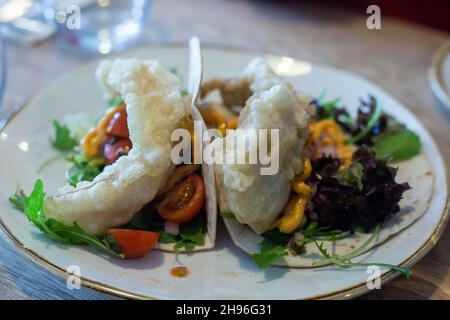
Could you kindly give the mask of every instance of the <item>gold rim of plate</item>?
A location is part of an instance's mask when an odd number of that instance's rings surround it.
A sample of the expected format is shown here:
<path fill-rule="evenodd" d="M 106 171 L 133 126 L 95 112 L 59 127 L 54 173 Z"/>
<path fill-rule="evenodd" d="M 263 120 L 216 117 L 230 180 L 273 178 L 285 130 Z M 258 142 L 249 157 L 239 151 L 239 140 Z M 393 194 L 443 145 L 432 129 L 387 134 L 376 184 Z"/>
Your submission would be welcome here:
<path fill-rule="evenodd" d="M 442 73 L 442 69 L 445 58 L 450 55 L 450 40 L 448 40 L 437 50 L 432 59 L 432 62 L 428 70 L 428 76 L 431 88 L 435 96 L 439 101 L 442 105 L 450 111 L 450 93 L 444 89 L 444 82 Z"/>

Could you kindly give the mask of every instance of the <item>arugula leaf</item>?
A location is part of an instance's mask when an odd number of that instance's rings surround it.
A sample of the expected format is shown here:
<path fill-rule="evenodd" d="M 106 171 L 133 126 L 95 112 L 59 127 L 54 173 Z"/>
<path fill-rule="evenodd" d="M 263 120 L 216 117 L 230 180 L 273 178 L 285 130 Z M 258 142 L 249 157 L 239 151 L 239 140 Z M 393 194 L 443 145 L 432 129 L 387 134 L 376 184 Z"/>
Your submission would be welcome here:
<path fill-rule="evenodd" d="M 339 267 L 346 268 L 361 266 L 369 266 L 373 265 L 394 270 L 400 273 L 408 279 L 412 276 L 412 272 L 409 268 L 399 267 L 399 266 L 382 263 L 359 263 L 361 262 L 356 263 L 352 262 L 351 259 L 363 253 L 370 243 L 373 242 L 378 235 L 380 231 L 380 223 L 375 227 L 371 236 L 360 246 L 353 251 L 347 254 L 340 256 L 331 256 L 324 247 L 322 243 L 318 243 L 314 241 L 319 251 L 324 257 L 323 259 L 317 260 L 313 262 L 313 266 L 323 266 L 328 264 L 332 264 Z"/>
<path fill-rule="evenodd" d="M 259 268 L 264 269 L 281 257 L 288 253 L 287 245 L 292 236 L 291 234 L 282 233 L 277 228 L 266 231 L 262 235 L 264 240 L 259 244 L 260 248 L 260 252 L 258 253 L 252 254 L 252 258 L 256 264 Z"/>
<path fill-rule="evenodd" d="M 409 159 L 414 156 L 420 152 L 421 147 L 421 143 L 419 138 L 412 130 L 405 129 L 401 131 L 387 131 L 374 138 L 376 154 L 378 158 L 387 155 L 391 155 L 394 161 Z"/>
<path fill-rule="evenodd" d="M 319 244 L 315 241 L 314 242 L 316 245 L 320 253 L 327 259 L 328 259 L 332 258 L 330 254 L 329 254 L 327 249 L 324 247 L 324 243 L 323 242 Z"/>
<path fill-rule="evenodd" d="M 22 189 L 16 188 L 16 189 L 15 193 L 11 196 L 9 197 L 9 201 L 13 206 L 15 208 L 23 212 L 25 208 L 25 198 L 26 196 Z"/>
<path fill-rule="evenodd" d="M 197 218 L 181 227 L 180 232 L 179 239 L 174 246 L 174 250 L 177 251 L 183 247 L 186 251 L 191 251 L 196 246 L 203 246 L 205 242 L 204 239 L 204 229 L 203 224 L 201 219 Z"/>
<path fill-rule="evenodd" d="M 35 223 L 35 224 L 39 224 L 39 216 L 40 212 L 42 212 L 44 204 L 45 195 L 43 183 L 40 179 L 35 183 L 32 193 L 24 198 L 24 212 L 29 220 Z"/>
<path fill-rule="evenodd" d="M 55 133 L 54 140 L 52 140 L 52 144 L 54 148 L 60 151 L 64 152 L 73 150 L 74 147 L 78 145 L 78 143 L 77 139 L 72 136 L 70 131 L 68 127 L 67 126 L 60 123 L 56 120 L 55 121 L 54 119 L 53 124 L 55 131 Z"/>
<path fill-rule="evenodd" d="M 163 231 L 160 231 L 159 234 L 158 242 L 165 244 L 176 243 L 180 240 L 177 237 L 177 236 L 167 233 Z"/>
<path fill-rule="evenodd" d="M 197 224 L 185 224 L 187 225 L 183 228 L 181 228 L 181 230 L 180 235 L 182 239 L 195 243 L 199 245 L 203 245 L 204 243 L 204 239 L 202 231 L 203 231 L 203 227 L 201 225 Z"/>
<path fill-rule="evenodd" d="M 361 163 L 357 162 L 352 162 L 348 168 L 344 170 L 340 171 L 337 172 L 334 176 L 339 182 L 340 184 L 348 186 L 353 186 L 357 187 L 360 192 L 363 188 L 363 184 L 362 181 L 364 172 L 364 168 Z"/>
<path fill-rule="evenodd" d="M 17 197 L 13 196 L 10 198 L 10 202 L 17 208 L 24 212 L 27 218 L 32 222 L 45 234 L 54 240 L 61 243 L 67 244 L 88 245 L 99 249 L 107 253 L 120 258 L 124 257 L 122 253 L 114 251 L 108 244 L 103 242 L 103 237 L 90 234 L 86 232 L 77 224 L 67 225 L 52 218 L 45 220 L 45 214 L 44 203 L 45 197 L 44 186 L 42 180 L 37 180 L 34 186 L 33 190 L 29 196 L 24 196 L 23 190 L 15 193 L 23 200 L 23 207 L 17 205 Z"/>
<path fill-rule="evenodd" d="M 310 243 L 317 241 L 334 241 L 348 237 L 352 233 L 349 231 L 333 230 L 327 227 L 319 227 L 319 223 L 317 221 L 313 221 L 305 227 L 301 228 L 298 232 L 303 235 L 303 239 L 297 241 L 297 245 L 301 246 Z"/>
<path fill-rule="evenodd" d="M 263 241 L 259 244 L 260 248 L 260 252 L 258 253 L 252 254 L 252 258 L 259 268 L 264 269 L 281 257 L 287 254 L 289 250 L 293 250 L 295 246 L 301 253 L 301 246 L 316 241 L 333 241 L 344 238 L 350 235 L 350 231 L 331 230 L 326 227 L 320 227 L 318 221 L 312 221 L 312 222 L 296 231 L 303 235 L 303 238 L 302 238 L 289 248 L 287 246 L 293 235 L 280 232 L 278 229 L 273 229 L 265 232 L 262 236 L 264 237 Z"/>
<path fill-rule="evenodd" d="M 252 254 L 252 259 L 260 269 L 265 269 L 271 264 L 281 257 L 288 253 L 287 248 L 283 245 L 278 244 L 269 238 L 265 238 L 259 245 L 261 249 L 260 253 Z"/>

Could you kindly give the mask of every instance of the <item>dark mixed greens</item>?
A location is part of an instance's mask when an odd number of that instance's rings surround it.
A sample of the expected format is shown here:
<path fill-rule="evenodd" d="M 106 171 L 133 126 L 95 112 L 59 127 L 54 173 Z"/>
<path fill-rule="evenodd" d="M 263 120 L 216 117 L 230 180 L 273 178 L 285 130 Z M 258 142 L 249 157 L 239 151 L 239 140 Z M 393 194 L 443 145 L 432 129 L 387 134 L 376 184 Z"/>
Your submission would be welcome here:
<path fill-rule="evenodd" d="M 321 224 L 334 229 L 354 231 L 355 225 L 361 226 L 365 232 L 370 232 L 376 225 L 385 221 L 400 210 L 399 202 L 404 192 L 410 188 L 408 183 L 395 183 L 396 169 L 388 165 L 388 158 L 376 158 L 374 151 L 364 146 L 353 153 L 352 164 L 346 169 L 339 172 L 340 162 L 338 158 L 324 157 L 312 162 L 313 172 L 310 181 L 316 191 L 310 202 L 306 213 L 309 219 L 317 221 Z"/>

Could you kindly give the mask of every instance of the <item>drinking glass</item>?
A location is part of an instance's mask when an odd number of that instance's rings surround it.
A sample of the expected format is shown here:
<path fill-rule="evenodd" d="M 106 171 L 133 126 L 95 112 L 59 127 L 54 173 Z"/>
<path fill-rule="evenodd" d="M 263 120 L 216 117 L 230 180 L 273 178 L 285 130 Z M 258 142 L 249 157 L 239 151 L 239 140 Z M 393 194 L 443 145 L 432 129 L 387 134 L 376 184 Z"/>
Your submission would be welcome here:
<path fill-rule="evenodd" d="M 53 35 L 56 30 L 56 23 L 54 16 L 53 0 L 0 0 L 0 13 L 1 35 L 7 40 L 26 45 L 32 45 L 40 41 L 44 40 Z"/>
<path fill-rule="evenodd" d="M 81 49 L 90 52 L 105 54 L 115 51 L 120 51 L 139 40 L 147 22 L 151 3 L 151 0 L 95 0 L 79 8 L 70 5 L 66 8 L 60 8 L 56 14 L 56 19 L 60 24 L 60 32 L 64 40 L 73 48 Z"/>

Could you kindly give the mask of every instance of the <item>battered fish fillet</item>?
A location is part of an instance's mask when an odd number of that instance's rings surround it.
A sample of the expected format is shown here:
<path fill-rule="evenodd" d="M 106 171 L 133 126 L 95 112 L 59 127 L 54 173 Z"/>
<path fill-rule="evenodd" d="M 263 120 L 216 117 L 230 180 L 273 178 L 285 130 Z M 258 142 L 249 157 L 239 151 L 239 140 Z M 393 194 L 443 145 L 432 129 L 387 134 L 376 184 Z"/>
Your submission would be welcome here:
<path fill-rule="evenodd" d="M 308 123 L 311 111 L 308 102 L 294 91 L 290 84 L 275 75 L 268 65 L 261 59 L 256 59 L 249 64 L 244 71 L 241 78 L 249 82 L 252 93 L 251 97 L 247 100 L 238 120 L 237 132 L 228 134 L 226 138 L 213 141 L 212 146 L 217 154 L 221 154 L 221 146 L 225 140 L 224 157 L 233 157 L 243 152 L 248 155 L 252 146 L 247 144 L 244 150 L 237 150 L 225 142 L 231 138 L 244 139 L 249 130 L 258 129 L 279 129 L 279 171 L 274 175 L 260 175 L 261 164 L 224 164 L 215 166 L 220 208 L 221 211 L 232 212 L 240 223 L 249 225 L 258 235 L 269 229 L 283 210 L 288 200 L 290 193 L 290 183 L 294 176 L 301 172 L 303 165 L 301 159 L 305 142 L 308 136 Z M 269 152 L 277 152 L 275 149 Z"/>
<path fill-rule="evenodd" d="M 99 234 L 110 228 L 127 223 L 139 209 L 152 200 L 173 170 L 174 167 L 170 158 L 172 144 L 170 139 L 172 131 L 178 127 L 181 119 L 188 114 L 189 109 L 184 103 L 180 95 L 178 78 L 163 68 L 155 61 L 141 61 L 133 59 L 100 62 L 96 75 L 107 99 L 118 96 L 124 100 L 128 116 L 128 126 L 133 147 L 127 156 L 120 157 L 114 164 L 105 167 L 104 171 L 91 182 L 80 182 L 76 188 L 64 187 L 55 195 L 46 199 L 45 203 L 46 217 L 57 219 L 68 224 L 77 223 L 88 232 Z"/>

